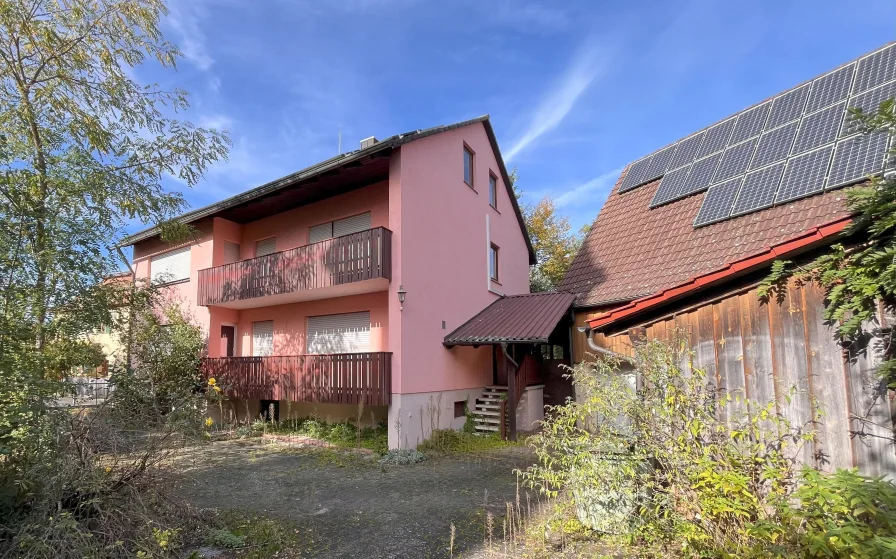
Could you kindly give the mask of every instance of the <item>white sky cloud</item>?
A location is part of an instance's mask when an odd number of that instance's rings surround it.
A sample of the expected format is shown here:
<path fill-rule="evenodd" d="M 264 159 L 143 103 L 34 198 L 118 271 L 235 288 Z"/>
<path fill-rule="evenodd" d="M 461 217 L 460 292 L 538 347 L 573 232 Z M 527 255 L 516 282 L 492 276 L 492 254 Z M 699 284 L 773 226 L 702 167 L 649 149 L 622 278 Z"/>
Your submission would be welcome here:
<path fill-rule="evenodd" d="M 545 95 L 532 112 L 530 121 L 522 135 L 516 140 L 506 154 L 505 158 L 508 162 L 544 134 L 554 129 L 563 121 L 573 108 L 580 97 L 606 69 L 608 59 L 607 52 L 592 41 L 588 41 L 573 58 L 572 63 Z"/>
<path fill-rule="evenodd" d="M 188 2 L 170 2 L 169 7 L 169 14 L 166 20 L 167 25 L 177 34 L 176 43 L 187 60 L 199 69 L 205 71 L 211 68 L 215 61 L 210 55 L 206 46 L 206 39 L 199 23 L 202 12 L 201 2 L 195 1 Z"/>
<path fill-rule="evenodd" d="M 613 187 L 623 168 L 618 168 L 605 173 L 578 186 L 567 190 L 553 199 L 556 207 L 560 208 L 584 201 L 588 197 L 599 191 L 608 191 Z"/>

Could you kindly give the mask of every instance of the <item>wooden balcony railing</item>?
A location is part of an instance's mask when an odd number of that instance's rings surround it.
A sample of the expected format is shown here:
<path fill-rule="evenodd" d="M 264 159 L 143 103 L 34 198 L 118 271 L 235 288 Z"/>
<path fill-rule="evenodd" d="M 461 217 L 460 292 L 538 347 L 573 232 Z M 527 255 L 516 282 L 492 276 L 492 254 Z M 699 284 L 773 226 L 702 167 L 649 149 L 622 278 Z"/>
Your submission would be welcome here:
<path fill-rule="evenodd" d="M 391 400 L 391 353 L 386 352 L 340 354 L 209 358 L 203 359 L 202 372 L 205 379 L 213 377 L 228 397 L 244 399 L 285 400 L 304 402 L 346 404 L 389 405 Z"/>
<path fill-rule="evenodd" d="M 334 238 L 308 245 L 247 260 L 200 270 L 198 278 L 198 305 L 216 305 L 253 298 L 339 285 L 377 278 L 391 279 L 391 231 L 382 226 L 357 233 Z"/>

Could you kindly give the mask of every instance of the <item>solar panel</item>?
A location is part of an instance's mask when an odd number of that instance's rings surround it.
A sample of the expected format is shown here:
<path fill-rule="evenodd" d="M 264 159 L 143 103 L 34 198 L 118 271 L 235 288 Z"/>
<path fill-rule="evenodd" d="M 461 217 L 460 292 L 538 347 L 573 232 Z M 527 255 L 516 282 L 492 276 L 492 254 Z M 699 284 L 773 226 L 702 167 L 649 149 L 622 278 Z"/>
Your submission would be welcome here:
<path fill-rule="evenodd" d="M 732 209 L 732 216 L 748 213 L 770 206 L 774 203 L 775 197 L 785 165 L 784 161 L 747 174 L 742 187 Z"/>
<path fill-rule="evenodd" d="M 733 132 L 729 141 L 730 144 L 735 144 L 757 135 L 762 131 L 768 116 L 771 106 L 771 102 L 766 102 L 743 112 L 739 115 Z"/>
<path fill-rule="evenodd" d="M 654 197 L 651 202 L 650 206 L 655 207 L 673 200 L 677 197 L 678 193 L 686 182 L 691 166 L 686 166 L 666 173 L 663 177 L 656 192 Z"/>
<path fill-rule="evenodd" d="M 707 129 L 704 140 L 698 154 L 698 158 L 721 151 L 726 147 L 729 138 L 736 122 L 736 118 L 729 118 L 729 119 L 713 126 Z"/>
<path fill-rule="evenodd" d="M 804 117 L 801 122 L 799 131 L 791 153 L 798 154 L 835 141 L 840 130 L 840 126 L 844 115 L 845 103 L 840 103 Z"/>
<path fill-rule="evenodd" d="M 883 101 L 896 97 L 896 82 L 891 82 L 851 98 L 848 104 L 849 108 L 859 108 L 865 113 L 873 113 L 877 111 Z M 843 135 L 848 135 L 859 131 L 859 127 L 857 123 L 853 122 L 851 118 L 847 116 L 847 121 L 843 128 Z"/>
<path fill-rule="evenodd" d="M 629 169 L 619 189 L 620 193 L 633 189 L 643 183 L 646 176 L 647 167 L 649 163 L 649 157 L 646 157 L 630 165 Z"/>
<path fill-rule="evenodd" d="M 857 73 L 853 92 L 860 92 L 870 89 L 891 80 L 896 79 L 896 45 L 891 45 L 881 50 L 862 59 L 858 63 Z"/>
<path fill-rule="evenodd" d="M 802 115 L 811 84 L 805 84 L 776 97 L 773 101 L 768 120 L 765 129 L 769 130 L 796 119 Z"/>
<path fill-rule="evenodd" d="M 673 145 L 654 153 L 651 157 L 645 173 L 644 180 L 649 181 L 657 178 L 663 175 L 668 168 L 672 156 L 675 150 L 675 145 Z"/>
<path fill-rule="evenodd" d="M 855 67 L 853 63 L 816 79 L 812 83 L 811 91 L 805 111 L 810 113 L 827 106 L 845 100 L 848 96 L 852 82 Z"/>
<path fill-rule="evenodd" d="M 790 152 L 793 142 L 799 127 L 799 122 L 795 121 L 781 127 L 764 133 L 760 136 L 755 154 L 750 165 L 750 169 L 756 169 L 775 162 L 784 160 Z"/>
<path fill-rule="evenodd" d="M 697 161 L 692 165 L 691 170 L 686 183 L 678 193 L 678 197 L 687 196 L 701 191 L 705 189 L 709 186 L 722 153 L 717 153 Z"/>
<path fill-rule="evenodd" d="M 694 223 L 694 227 L 706 225 L 725 219 L 729 216 L 734 201 L 744 177 L 737 177 L 713 186 L 707 191 Z"/>
<path fill-rule="evenodd" d="M 704 132 L 700 132 L 677 143 L 675 152 L 673 156 L 670 168 L 674 169 L 692 163 L 696 157 L 696 154 L 703 140 Z"/>
<path fill-rule="evenodd" d="M 782 181 L 777 193 L 775 203 L 782 203 L 809 195 L 818 193 L 822 191 L 829 164 L 833 150 L 833 146 L 827 146 L 820 149 L 790 159 L 787 164 Z"/>
<path fill-rule="evenodd" d="M 729 147 L 724 151 L 712 182 L 717 183 L 728 179 L 737 175 L 741 175 L 745 172 L 753 154 L 756 143 L 756 139 L 752 139 L 737 145 Z"/>
<path fill-rule="evenodd" d="M 833 188 L 845 185 L 863 179 L 869 175 L 878 173 L 883 170 L 887 147 L 887 135 L 882 133 L 868 135 L 861 135 L 841 140 L 836 147 L 830 172 L 826 184 L 826 188 Z"/>

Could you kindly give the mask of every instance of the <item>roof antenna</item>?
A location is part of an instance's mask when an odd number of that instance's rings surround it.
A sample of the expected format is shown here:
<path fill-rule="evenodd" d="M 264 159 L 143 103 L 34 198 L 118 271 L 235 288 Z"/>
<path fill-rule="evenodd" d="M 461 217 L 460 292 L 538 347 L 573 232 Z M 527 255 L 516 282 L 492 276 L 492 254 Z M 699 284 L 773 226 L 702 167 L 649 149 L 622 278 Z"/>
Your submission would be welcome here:
<path fill-rule="evenodd" d="M 342 128 L 340 125 L 338 132 L 338 155 L 342 155 L 342 147 L 341 149 L 342 141 Z"/>

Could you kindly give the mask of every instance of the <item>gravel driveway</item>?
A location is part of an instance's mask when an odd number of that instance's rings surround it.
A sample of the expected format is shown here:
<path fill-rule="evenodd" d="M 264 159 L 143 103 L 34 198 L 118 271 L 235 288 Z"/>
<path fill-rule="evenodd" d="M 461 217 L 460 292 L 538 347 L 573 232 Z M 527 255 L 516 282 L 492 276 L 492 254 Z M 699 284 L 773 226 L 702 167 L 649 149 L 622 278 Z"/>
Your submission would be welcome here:
<path fill-rule="evenodd" d="M 195 506 L 222 510 L 235 509 L 277 517 L 293 525 L 302 538 L 302 556 L 328 558 L 357 557 L 372 558 L 406 558 L 447 557 L 452 523 L 455 527 L 454 558 L 475 553 L 485 539 L 487 512 L 493 514 L 495 537 L 501 538 L 501 523 L 508 503 L 516 500 L 517 486 L 513 469 L 527 466 L 533 459 L 527 448 L 515 447 L 473 455 L 432 457 L 420 464 L 405 466 L 383 466 L 374 460 L 340 451 L 299 449 L 254 441 L 225 441 L 191 449 L 180 463 L 175 489 Z M 521 509 L 526 510 L 527 498 L 524 493 L 521 497 Z"/>

